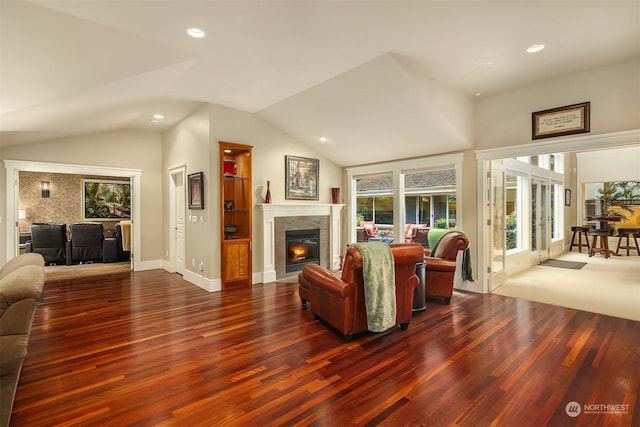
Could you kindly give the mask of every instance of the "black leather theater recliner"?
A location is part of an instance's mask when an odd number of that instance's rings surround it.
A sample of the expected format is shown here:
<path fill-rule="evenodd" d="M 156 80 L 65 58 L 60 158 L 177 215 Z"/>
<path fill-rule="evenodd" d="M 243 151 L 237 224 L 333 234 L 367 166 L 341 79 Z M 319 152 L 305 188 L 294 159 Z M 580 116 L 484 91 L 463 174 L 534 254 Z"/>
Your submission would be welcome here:
<path fill-rule="evenodd" d="M 64 265 L 66 262 L 66 247 L 67 241 L 66 224 L 33 223 L 31 226 L 31 239 L 25 243 L 25 251 L 28 252 L 38 253 L 42 255 L 47 265 Z"/>
<path fill-rule="evenodd" d="M 70 225 L 71 235 L 71 240 L 67 242 L 67 265 L 98 262 L 114 262 L 117 260 L 116 247 L 116 238 L 111 238 L 105 239 L 104 234 L 103 225 L 99 223 L 75 223 Z"/>

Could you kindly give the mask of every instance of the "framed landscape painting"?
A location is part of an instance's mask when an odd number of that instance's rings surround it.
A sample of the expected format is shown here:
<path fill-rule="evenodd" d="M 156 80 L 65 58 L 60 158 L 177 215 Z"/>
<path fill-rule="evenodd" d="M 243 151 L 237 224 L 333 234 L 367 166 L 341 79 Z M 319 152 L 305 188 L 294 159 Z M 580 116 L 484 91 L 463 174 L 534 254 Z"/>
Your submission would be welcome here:
<path fill-rule="evenodd" d="M 127 181 L 100 180 L 98 179 L 82 179 L 82 220 L 111 220 L 115 221 L 131 219 L 131 184 Z"/>

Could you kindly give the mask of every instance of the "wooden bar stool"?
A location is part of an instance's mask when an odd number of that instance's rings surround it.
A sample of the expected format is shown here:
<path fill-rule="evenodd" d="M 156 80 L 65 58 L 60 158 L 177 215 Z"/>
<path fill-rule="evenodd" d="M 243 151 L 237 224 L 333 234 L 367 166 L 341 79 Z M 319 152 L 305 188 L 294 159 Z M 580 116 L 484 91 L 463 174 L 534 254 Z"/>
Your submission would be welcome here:
<path fill-rule="evenodd" d="M 580 253 L 583 246 L 586 246 L 588 254 L 590 252 L 590 248 L 588 236 L 587 234 L 590 229 L 586 227 L 575 226 L 570 228 L 573 233 L 569 251 L 572 251 L 573 246 L 577 246 Z M 585 244 L 582 243 L 582 238 L 583 234 L 585 239 Z M 578 243 L 575 243 L 576 235 L 578 239 Z"/>
<path fill-rule="evenodd" d="M 630 250 L 635 250 L 640 256 L 640 250 L 637 238 L 640 233 L 640 229 L 632 228 L 619 228 L 618 231 L 618 236 L 619 238 L 616 251 L 616 254 L 619 254 L 619 249 L 626 249 L 626 255 L 629 256 Z M 624 238 L 626 238 L 626 246 L 621 246 L 622 240 Z M 630 236 L 632 239 L 631 243 L 635 243 L 635 245 L 630 245 Z"/>
<path fill-rule="evenodd" d="M 609 250 L 608 243 L 609 230 L 597 229 L 589 230 L 589 234 L 594 237 L 593 239 L 589 253 L 589 257 L 592 257 L 596 252 L 603 254 L 605 258 L 609 258 L 611 250 Z M 600 245 L 598 248 L 597 243 L 598 237 L 600 237 Z"/>

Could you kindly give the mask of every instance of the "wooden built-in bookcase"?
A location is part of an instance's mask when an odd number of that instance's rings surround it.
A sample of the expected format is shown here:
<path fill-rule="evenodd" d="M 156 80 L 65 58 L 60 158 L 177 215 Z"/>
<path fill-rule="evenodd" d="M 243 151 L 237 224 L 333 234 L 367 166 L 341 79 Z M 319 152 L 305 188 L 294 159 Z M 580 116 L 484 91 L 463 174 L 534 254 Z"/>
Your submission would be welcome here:
<path fill-rule="evenodd" d="M 220 145 L 221 221 L 221 279 L 223 288 L 236 285 L 251 285 L 252 281 L 252 174 L 252 146 L 220 141 Z"/>

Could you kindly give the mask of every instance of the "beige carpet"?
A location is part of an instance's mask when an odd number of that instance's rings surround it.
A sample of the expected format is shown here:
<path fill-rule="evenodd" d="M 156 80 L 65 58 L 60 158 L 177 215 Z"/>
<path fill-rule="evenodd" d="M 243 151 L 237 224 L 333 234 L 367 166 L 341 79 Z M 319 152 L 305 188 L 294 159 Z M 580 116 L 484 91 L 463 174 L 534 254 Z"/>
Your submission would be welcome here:
<path fill-rule="evenodd" d="M 542 266 L 536 266 L 510 278 L 493 293 L 519 298 L 597 313 L 623 318 L 640 321 L 640 256 L 636 255 L 605 258 L 598 256 L 589 258 L 587 254 L 573 251 L 554 258 L 568 261 L 587 262 L 586 266 L 579 270 Z"/>
<path fill-rule="evenodd" d="M 110 274 L 125 273 L 131 271 L 131 263 L 127 261 L 122 262 L 105 264 L 101 263 L 87 264 L 67 266 L 49 266 L 45 267 L 46 280 L 63 280 L 84 277 L 96 276 Z"/>

